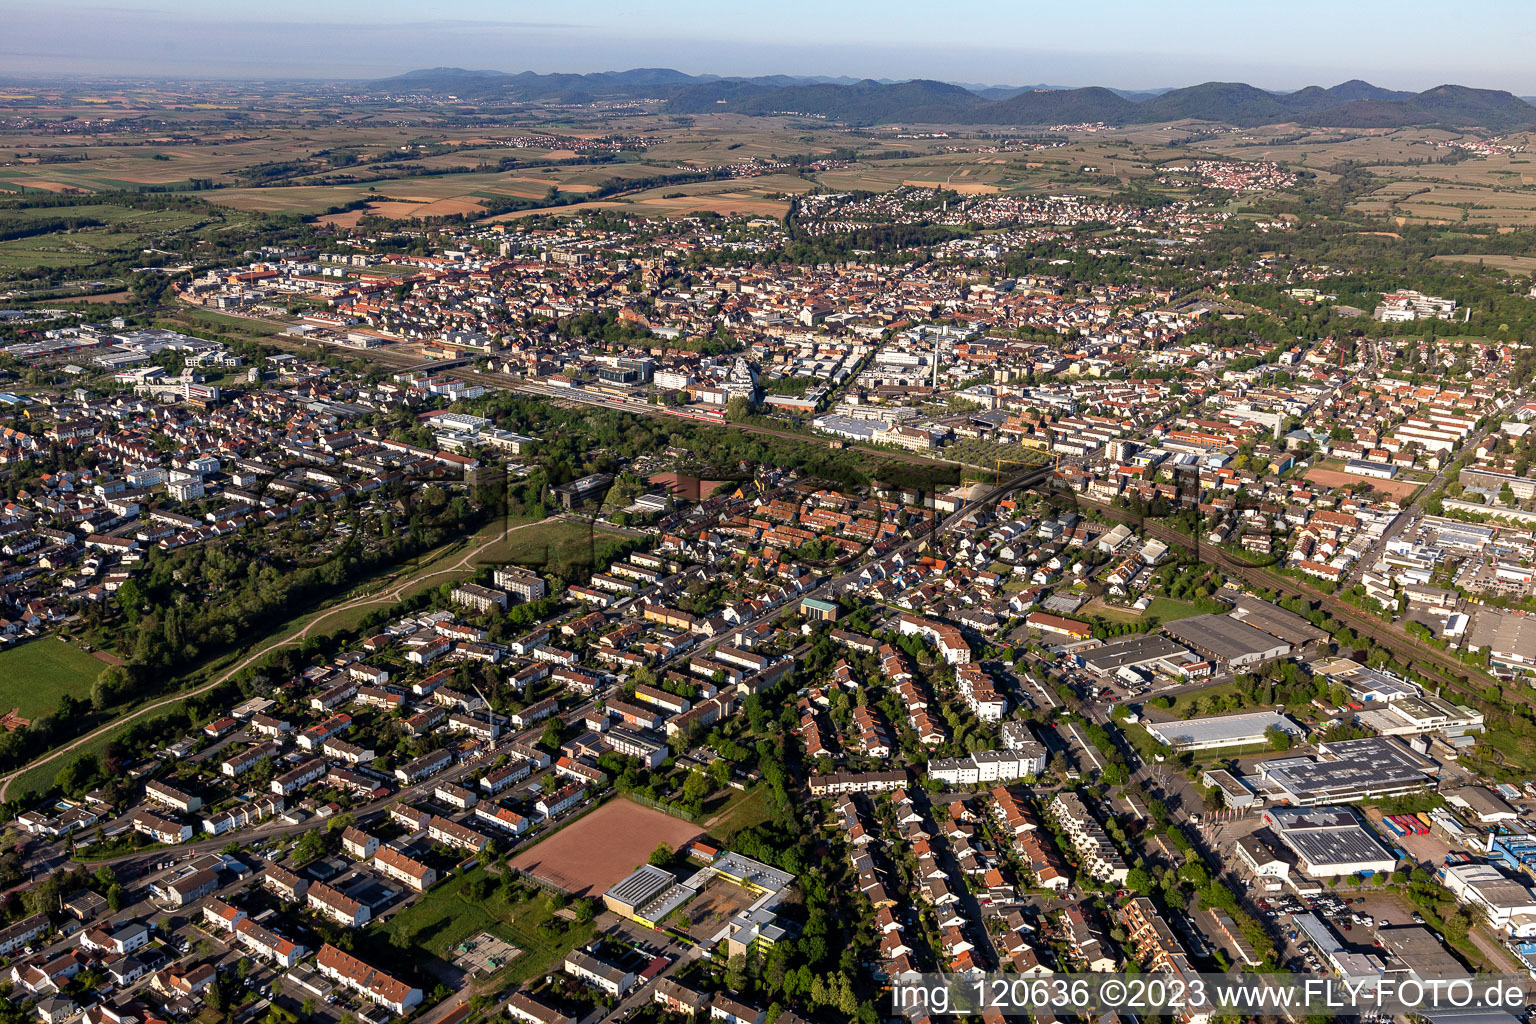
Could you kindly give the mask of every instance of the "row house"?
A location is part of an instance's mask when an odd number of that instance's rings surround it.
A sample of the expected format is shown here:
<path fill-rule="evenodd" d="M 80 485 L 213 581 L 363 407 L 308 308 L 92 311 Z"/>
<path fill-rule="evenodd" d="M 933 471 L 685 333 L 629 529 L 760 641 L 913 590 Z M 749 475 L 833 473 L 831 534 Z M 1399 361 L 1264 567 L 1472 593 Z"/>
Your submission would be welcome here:
<path fill-rule="evenodd" d="M 271 961 L 286 969 L 296 966 L 308 954 L 306 948 L 247 919 L 240 922 L 234 929 L 235 939 L 241 946 L 260 957 Z"/>
<path fill-rule="evenodd" d="M 204 817 L 203 822 L 204 833 L 215 836 L 253 825 L 283 812 L 287 804 L 281 795 L 265 795 L 242 803 L 232 808 Z"/>
<path fill-rule="evenodd" d="M 522 835 L 531 827 L 528 819 L 512 810 L 498 804 L 488 802 L 479 804 L 475 809 L 476 818 L 509 833 L 514 836 Z"/>
<path fill-rule="evenodd" d="M 448 846 L 476 853 L 483 851 L 489 840 L 486 836 L 472 829 L 443 817 L 434 815 L 428 822 L 427 830 L 429 837 Z"/>
<path fill-rule="evenodd" d="M 227 757 L 220 765 L 221 772 L 226 776 L 236 778 L 265 761 L 281 753 L 281 747 L 269 740 Z"/>
<path fill-rule="evenodd" d="M 376 969 L 327 942 L 318 953 L 316 965 L 321 974 L 376 1004 L 386 1007 L 398 1014 L 405 1014 L 422 1002 L 423 995 L 420 989 Z"/>
<path fill-rule="evenodd" d="M 437 873 L 435 869 L 399 851 L 389 847 L 381 847 L 376 852 L 372 862 L 375 869 L 419 892 L 423 892 L 432 887 L 437 881 Z"/>
<path fill-rule="evenodd" d="M 412 784 L 448 767 L 452 761 L 452 754 L 446 750 L 440 750 L 418 758 L 401 767 L 395 769 L 395 776 L 403 784 Z"/>
<path fill-rule="evenodd" d="M 331 887 L 322 883 L 317 882 L 308 887 L 307 905 L 322 916 L 326 917 L 347 928 L 360 928 L 370 920 L 370 911 L 367 906 Z"/>
<path fill-rule="evenodd" d="M 342 833 L 342 849 L 347 855 L 359 860 L 371 860 L 380 847 L 380 840 L 375 836 L 355 826 L 348 826 Z"/>
<path fill-rule="evenodd" d="M 173 821 L 145 811 L 135 815 L 132 820 L 134 830 L 148 836 L 153 840 L 162 844 L 173 845 L 188 841 L 192 838 L 193 830 L 192 825 Z"/>
<path fill-rule="evenodd" d="M 271 780 L 270 785 L 272 793 L 285 797 L 326 776 L 330 767 L 323 758 L 312 758 Z"/>
<path fill-rule="evenodd" d="M 285 902 L 296 903 L 304 901 L 310 884 L 309 880 L 276 865 L 270 865 L 263 874 L 262 885 Z"/>

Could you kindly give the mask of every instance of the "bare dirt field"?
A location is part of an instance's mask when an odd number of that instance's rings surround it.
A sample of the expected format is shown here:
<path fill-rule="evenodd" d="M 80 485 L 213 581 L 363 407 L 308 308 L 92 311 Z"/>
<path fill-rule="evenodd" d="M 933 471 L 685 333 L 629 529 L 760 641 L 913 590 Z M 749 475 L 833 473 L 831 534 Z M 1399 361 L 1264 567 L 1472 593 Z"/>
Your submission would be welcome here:
<path fill-rule="evenodd" d="M 756 897 L 752 892 L 717 877 L 693 899 L 677 912 L 684 919 L 678 923 L 681 930 L 700 943 L 710 944 L 732 917 L 749 906 Z"/>
<path fill-rule="evenodd" d="M 106 293 L 99 293 L 45 303 L 50 305 L 57 304 L 67 304 L 73 302 L 79 302 L 99 304 L 112 303 L 125 301 L 131 297 L 131 293 L 127 291 L 117 291 Z"/>
<path fill-rule="evenodd" d="M 703 834 L 700 827 L 618 797 L 511 860 L 511 865 L 576 896 L 600 894 L 635 870 L 663 842 L 676 850 Z"/>
<path fill-rule="evenodd" d="M 1421 485 L 1417 482 L 1405 480 L 1386 480 L 1348 473 L 1343 471 L 1314 468 L 1307 471 L 1306 480 L 1328 487 L 1347 487 L 1354 484 L 1364 483 L 1381 493 L 1391 497 L 1401 503 L 1407 501 Z"/>

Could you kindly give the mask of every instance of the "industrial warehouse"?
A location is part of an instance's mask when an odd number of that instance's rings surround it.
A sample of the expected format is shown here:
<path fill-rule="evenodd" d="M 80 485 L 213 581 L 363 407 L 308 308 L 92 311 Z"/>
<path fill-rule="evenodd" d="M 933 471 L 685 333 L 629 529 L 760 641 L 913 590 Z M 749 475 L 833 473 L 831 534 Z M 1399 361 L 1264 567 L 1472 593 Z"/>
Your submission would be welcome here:
<path fill-rule="evenodd" d="M 1302 806 L 1336 803 L 1351 803 L 1368 798 L 1391 796 L 1418 791 L 1428 787 L 1437 768 L 1433 762 L 1414 753 L 1393 739 L 1375 737 L 1318 744 L 1319 757 L 1294 757 L 1267 761 L 1254 766 L 1260 777 L 1255 788 L 1270 802 Z"/>
<path fill-rule="evenodd" d="M 1161 723 L 1145 723 L 1145 729 L 1153 738 L 1177 751 L 1192 751 L 1267 744 L 1269 730 L 1277 729 L 1296 738 L 1305 736 L 1302 727 L 1284 715 L 1273 711 L 1261 711 Z"/>
<path fill-rule="evenodd" d="M 1390 871 L 1396 866 L 1397 857 L 1382 846 L 1351 809 L 1344 807 L 1314 807 L 1310 808 L 1272 808 L 1264 812 L 1262 821 L 1295 857 L 1298 869 L 1312 878 L 1322 878 Z"/>
<path fill-rule="evenodd" d="M 1246 625 L 1227 614 L 1207 614 L 1170 622 L 1163 627 L 1166 633 L 1218 665 L 1238 672 L 1289 655 L 1292 649 L 1291 645 L 1260 630 Z"/>
<path fill-rule="evenodd" d="M 1325 632 L 1312 626 L 1303 618 L 1264 601 L 1243 596 L 1232 612 L 1195 616 L 1168 623 L 1163 628 L 1165 633 L 1221 666 L 1239 671 L 1289 655 L 1295 650 L 1327 638 Z"/>

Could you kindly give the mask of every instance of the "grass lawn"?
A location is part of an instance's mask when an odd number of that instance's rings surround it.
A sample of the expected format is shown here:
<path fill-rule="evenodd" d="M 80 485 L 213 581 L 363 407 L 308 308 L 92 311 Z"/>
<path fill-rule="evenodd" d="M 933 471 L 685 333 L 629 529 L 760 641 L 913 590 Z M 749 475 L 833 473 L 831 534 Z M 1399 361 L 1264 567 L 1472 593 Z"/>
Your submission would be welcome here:
<path fill-rule="evenodd" d="M 35 718 L 53 711 L 64 693 L 83 699 L 87 697 L 94 681 L 107 664 L 71 644 L 48 636 L 24 643 L 0 654 L 0 713 L 17 707 L 22 717 Z"/>
<path fill-rule="evenodd" d="M 1224 683 L 1203 689 L 1181 693 L 1172 698 L 1174 704 L 1164 711 L 1177 719 L 1182 719 L 1193 704 L 1199 702 L 1203 708 L 1208 707 L 1212 698 L 1228 698 L 1237 692 L 1234 683 Z"/>
<path fill-rule="evenodd" d="M 1191 603 L 1167 597 L 1160 596 L 1152 599 L 1147 610 L 1146 614 L 1157 617 L 1161 623 L 1202 614 L 1201 610 Z"/>
<path fill-rule="evenodd" d="M 233 327 L 249 333 L 260 335 L 275 335 L 281 332 L 282 328 L 247 317 L 232 316 L 193 307 L 177 308 L 176 314 L 173 320 L 178 319 L 191 322 L 195 326 L 196 321 L 202 321 L 223 326 Z M 176 326 L 173 321 L 170 326 Z"/>
<path fill-rule="evenodd" d="M 1138 612 L 1131 609 L 1107 604 L 1101 599 L 1095 599 L 1080 609 L 1083 616 L 1098 615 L 1112 622 L 1139 622 L 1149 616 L 1156 617 L 1161 623 L 1201 614 L 1200 610 L 1191 603 L 1160 596 L 1152 599 L 1145 612 Z"/>
<path fill-rule="evenodd" d="M 486 877 L 485 868 L 479 867 L 441 884 L 389 919 L 378 931 L 388 938 L 403 934 L 414 944 L 445 960 L 453 947 L 484 929 L 514 944 L 524 952 L 494 977 L 499 982 L 518 982 L 539 976 L 561 961 L 569 950 L 592 940 L 594 926 L 556 919 L 543 894 L 522 902 L 509 904 L 497 887 L 485 899 L 473 899 L 462 891 L 471 880 Z M 551 922 L 560 926 L 558 933 L 549 929 Z"/>
<path fill-rule="evenodd" d="M 717 815 L 712 826 L 708 826 L 709 834 L 728 846 L 737 834 L 767 820 L 769 815 L 767 796 L 762 787 L 758 786 L 734 794 L 723 811 Z"/>
<path fill-rule="evenodd" d="M 1099 616 L 1112 622 L 1140 622 L 1143 614 L 1129 608 L 1109 605 L 1101 599 L 1093 599 L 1079 610 L 1079 614 L 1084 617 Z"/>
<path fill-rule="evenodd" d="M 480 564 L 513 563 L 531 568 L 546 569 L 575 566 L 589 567 L 610 557 L 627 540 L 627 536 L 598 527 L 592 531 L 589 544 L 589 529 L 584 525 L 564 520 L 556 520 L 537 526 L 509 532 L 504 540 L 487 548 L 478 555 L 476 561 Z"/>

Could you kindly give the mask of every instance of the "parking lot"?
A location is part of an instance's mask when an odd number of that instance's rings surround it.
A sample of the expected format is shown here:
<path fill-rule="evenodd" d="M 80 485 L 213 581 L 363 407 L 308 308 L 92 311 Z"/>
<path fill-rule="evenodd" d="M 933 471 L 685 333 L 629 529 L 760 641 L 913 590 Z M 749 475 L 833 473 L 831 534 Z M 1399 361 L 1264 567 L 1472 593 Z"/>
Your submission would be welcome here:
<path fill-rule="evenodd" d="M 1292 971 L 1323 971 L 1327 969 L 1295 921 L 1297 914 L 1313 913 L 1332 927 L 1346 944 L 1368 949 L 1376 944 L 1376 932 L 1378 928 L 1422 922 L 1422 917 L 1404 905 L 1394 892 L 1366 892 L 1345 894 L 1323 893 L 1313 896 L 1300 896 L 1290 893 L 1255 896 L 1255 905 L 1281 939 L 1278 943 L 1285 966 Z"/>

